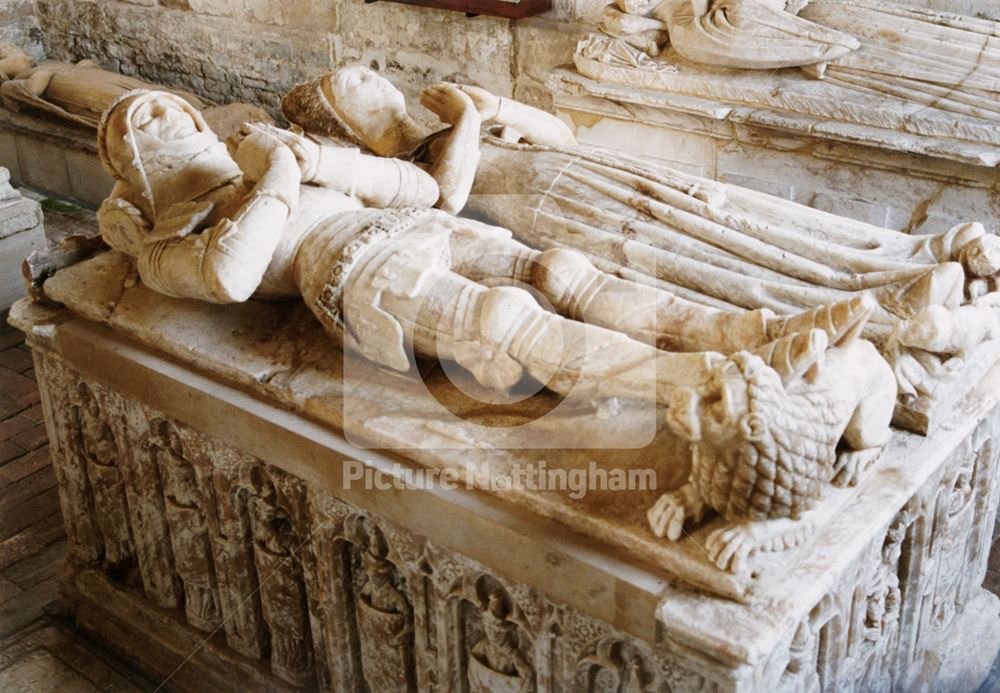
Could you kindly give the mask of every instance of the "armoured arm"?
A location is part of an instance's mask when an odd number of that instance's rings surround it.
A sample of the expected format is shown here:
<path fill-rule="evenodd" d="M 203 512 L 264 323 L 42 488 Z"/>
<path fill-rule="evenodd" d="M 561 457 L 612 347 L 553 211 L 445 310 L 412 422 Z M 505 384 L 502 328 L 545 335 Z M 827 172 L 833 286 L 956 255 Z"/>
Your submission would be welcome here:
<path fill-rule="evenodd" d="M 138 269 L 143 282 L 158 292 L 177 297 L 195 298 L 215 303 L 243 302 L 251 296 L 259 285 L 285 228 L 289 216 L 298 203 L 300 174 L 297 162 L 291 151 L 274 138 L 254 133 L 241 142 L 236 158 L 248 180 L 257 180 L 257 184 L 236 213 L 199 233 L 193 233 L 169 214 L 157 223 L 138 256 Z M 208 209 L 195 210 L 188 204 L 187 214 L 207 216 Z"/>
<path fill-rule="evenodd" d="M 410 162 L 392 158 L 385 158 L 362 154 L 357 150 L 322 146 L 320 150 L 319 168 L 313 182 L 354 196 L 367 207 L 378 208 L 403 208 L 408 207 L 431 208 L 438 202 L 441 192 L 438 183 L 432 175 Z"/>
<path fill-rule="evenodd" d="M 473 183 L 480 158 L 479 149 L 481 118 L 471 99 L 458 88 L 452 85 L 442 84 L 424 90 L 421 96 L 421 103 L 444 121 L 453 126 L 441 152 L 429 170 L 432 177 L 437 181 L 440 192 L 438 207 L 447 213 L 457 214 L 465 205 Z"/>
<path fill-rule="evenodd" d="M 471 98 L 484 122 L 492 122 L 517 131 L 524 139 L 533 144 L 557 146 L 574 146 L 576 142 L 574 135 L 567 125 L 558 118 L 544 111 L 513 100 L 500 97 L 478 87 L 463 85 L 460 89 Z"/>
<path fill-rule="evenodd" d="M 249 124 L 245 127 L 251 132 L 258 130 L 278 138 L 291 149 L 299 163 L 303 183 L 310 183 L 337 191 L 356 198 L 369 208 L 399 208 L 408 207 L 431 208 L 439 199 L 439 185 L 429 173 L 407 161 L 363 154 L 358 148 L 344 146 L 327 137 L 302 134 L 267 124 Z"/>

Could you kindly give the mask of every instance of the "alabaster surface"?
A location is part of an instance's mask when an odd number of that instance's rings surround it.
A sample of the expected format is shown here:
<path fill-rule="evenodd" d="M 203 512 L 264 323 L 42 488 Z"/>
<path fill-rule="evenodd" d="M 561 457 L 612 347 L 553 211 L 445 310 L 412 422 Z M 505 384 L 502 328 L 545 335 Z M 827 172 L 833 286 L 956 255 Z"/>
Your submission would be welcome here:
<path fill-rule="evenodd" d="M 811 116 L 917 134 L 996 145 L 997 96 L 1000 55 L 996 22 L 877 0 L 813 0 L 806 2 L 768 2 L 764 0 L 666 0 L 644 4 L 624 2 L 606 8 L 600 34 L 589 35 L 578 46 L 575 62 L 581 73 L 597 79 L 795 112 Z"/>
<path fill-rule="evenodd" d="M 63 588 L 81 624 L 124 649 L 137 631 L 152 652 L 182 652 L 195 633 L 223 626 L 227 639 L 201 654 L 192 669 L 205 679 L 260 676 L 271 687 L 508 690 L 766 690 L 979 685 L 1000 641 L 996 600 L 980 588 L 996 510 L 995 240 L 974 222 L 925 239 L 858 224 L 607 152 L 582 149 L 556 118 L 474 87 L 432 86 L 421 101 L 451 127 L 429 138 L 408 116 L 402 95 L 367 69 L 353 68 L 298 87 L 284 100 L 285 113 L 306 132 L 250 124 L 224 146 L 191 104 L 163 91 L 131 94 L 104 115 L 99 150 L 117 185 L 98 213 L 102 237 L 114 249 L 61 269 L 40 286 L 57 311 L 23 302 L 14 317 L 36 347 L 75 554 Z M 928 437 L 889 428 L 909 385 L 962 372 L 953 407 Z M 655 486 L 575 490 L 511 483 L 519 468 L 544 463 L 551 470 L 654 470 Z M 373 491 L 344 484 L 350 459 L 393 476 L 392 459 L 468 482 L 467 489 Z M 150 671 L 169 671 L 169 657 L 141 657 Z M 977 387 L 967 381 L 975 366 L 988 373 Z M 137 573 L 142 594 L 121 580 Z"/>
<path fill-rule="evenodd" d="M 122 96 L 132 90 L 158 88 L 153 84 L 140 79 L 106 70 L 90 60 L 82 60 L 76 63 L 49 61 L 38 63 L 14 44 L 2 43 L 0 47 L 0 97 L 8 109 L 16 111 L 24 110 L 95 131 L 104 111 Z M 225 138 L 247 121 L 273 122 L 263 109 L 247 104 L 216 105 L 189 92 L 181 90 L 168 90 L 179 95 L 202 112 L 213 128 Z"/>
<path fill-rule="evenodd" d="M 104 323 L 230 381 L 253 386 L 283 404 L 294 407 L 340 431 L 363 450 L 371 446 L 389 449 L 430 468 L 451 470 L 483 490 L 617 546 L 641 561 L 651 562 L 695 585 L 743 601 L 781 592 L 787 570 L 815 551 L 811 537 L 798 550 L 753 554 L 739 572 L 722 571 L 703 548 L 711 534 L 728 526 L 723 518 L 709 516 L 703 526 L 689 525 L 690 533 L 676 542 L 659 540 L 647 523 L 646 511 L 662 493 L 682 488 L 691 471 L 690 454 L 683 440 L 660 422 L 651 443 L 636 449 L 603 449 L 606 441 L 647 435 L 642 406 L 624 404 L 616 415 L 600 414 L 592 402 L 559 409 L 556 395 L 541 393 L 513 407 L 501 404 L 486 406 L 468 394 L 477 392 L 469 378 L 456 380 L 456 373 L 422 367 L 423 378 L 376 368 L 355 357 L 345 359 L 303 307 L 257 301 L 238 306 L 214 306 L 164 297 L 134 283 L 134 273 L 122 255 L 109 253 L 60 271 L 45 284 L 46 295 L 90 319 Z M 579 498 L 568 488 L 537 491 L 495 481 L 510 478 L 517 467 L 543 462 L 551 469 L 586 468 L 592 460 L 604 469 L 656 469 L 656 488 L 596 491 Z M 946 457 L 951 444 L 896 431 L 871 481 L 861 483 L 861 490 L 881 487 L 875 478 L 896 478 L 899 474 L 919 480 Z M 860 488 L 829 488 L 816 529 L 822 530 Z M 974 422 L 964 417 L 960 426 L 946 435 L 961 438 Z"/>
<path fill-rule="evenodd" d="M 643 512 L 653 534 L 671 544 L 713 510 L 725 521 L 705 536 L 706 557 L 718 568 L 689 579 L 702 584 L 724 584 L 728 594 L 746 593 L 753 557 L 805 544 L 877 464 L 891 438 L 889 419 L 926 432 L 929 418 L 912 417 L 913 403 L 948 406 L 967 392 L 970 380 L 993 366 L 1000 327 L 994 307 L 1000 244 L 975 222 L 926 239 L 854 224 L 759 195 L 617 156 L 576 148 L 569 130 L 551 115 L 471 86 L 439 85 L 425 89 L 421 102 L 451 128 L 427 138 L 407 115 L 403 94 L 368 68 L 348 68 L 297 88 L 285 98 L 284 110 L 307 134 L 249 123 L 224 146 L 196 109 L 176 94 L 137 91 L 118 101 L 103 117 L 98 137 L 103 162 L 118 182 L 98 214 L 103 239 L 120 253 L 66 271 L 109 273 L 164 295 L 218 304 L 241 304 L 250 298 L 303 300 L 333 343 L 378 367 L 412 376 L 422 359 L 440 360 L 474 383 L 473 402 L 537 383 L 565 399 L 572 416 L 608 421 L 588 428 L 597 448 L 639 448 L 665 429 L 692 446 L 693 462 L 685 483 L 629 508 Z M 402 423 L 385 423 L 393 444 L 419 458 L 440 445 L 419 439 L 407 442 Z M 464 431 L 449 434 L 458 447 L 481 449 L 485 441 Z M 519 415 L 543 421 L 528 431 L 543 432 L 551 421 L 525 406 Z M 516 430 L 500 451 L 532 447 Z M 57 281 L 45 289 L 51 299 L 68 302 Z M 673 564 L 672 550 L 656 550 L 663 565 Z M 464 210 L 498 225 L 455 216 Z"/>
<path fill-rule="evenodd" d="M 575 146 L 567 130 L 537 110 L 468 86 L 485 127 L 476 152 L 465 157 L 476 166 L 464 212 L 511 230 L 516 239 L 531 247 L 579 249 L 598 269 L 670 292 L 676 297 L 723 310 L 762 309 L 788 314 L 865 295 L 877 301 L 864 332 L 895 367 L 900 389 L 897 423 L 918 430 L 930 430 L 937 412 L 946 410 L 953 398 L 979 376 L 975 364 L 991 364 L 995 354 L 996 315 L 984 307 L 993 301 L 998 243 L 981 224 L 965 223 L 933 236 L 917 238 L 805 208 L 734 186 L 721 185 L 653 161 Z M 307 131 L 363 145 L 384 156 L 401 152 L 416 162 L 437 167 L 447 131 L 429 137 L 407 116 L 402 96 L 377 75 L 348 69 L 296 88 L 282 102 L 287 117 Z M 648 292 L 637 299 L 659 323 L 659 332 L 640 327 L 669 349 L 728 348 L 751 344 L 750 316 L 724 318 L 693 309 L 688 315 L 726 323 L 727 343 L 683 335 L 674 301 L 662 309 L 664 293 Z M 392 99 L 391 114 L 373 127 L 362 116 L 366 101 L 377 103 Z M 598 298 L 579 311 L 583 319 L 601 324 L 600 307 L 609 303 Z M 567 266 L 563 271 L 574 276 L 574 289 L 583 292 L 590 279 Z M 808 322 L 803 316 L 784 332 L 802 331 Z M 299 138 L 293 146 L 308 148 L 310 140 Z M 308 157 L 320 161 L 329 146 Z M 970 355 L 981 347 L 985 350 L 979 358 Z M 347 84 L 357 77 L 361 86 Z"/>
<path fill-rule="evenodd" d="M 551 70 L 548 79 L 557 111 L 571 126 L 580 141 L 662 161 L 690 173 L 749 187 L 843 216 L 912 233 L 938 233 L 962 221 L 972 208 L 985 224 L 996 224 L 999 218 L 991 202 L 1000 150 L 993 144 L 914 134 L 875 126 L 727 101 L 725 97 L 711 98 L 639 88 L 582 75 L 573 67 Z M 747 73 L 743 78 L 772 79 L 758 73 Z"/>
<path fill-rule="evenodd" d="M 709 557 L 726 571 L 741 574 L 751 553 L 797 546 L 814 530 L 813 520 L 801 517 L 821 503 L 831 485 L 855 486 L 886 445 L 895 398 L 895 377 L 871 345 L 857 340 L 875 304 L 863 296 L 786 321 L 768 312 L 736 316 L 691 304 L 663 291 L 598 271 L 582 254 L 558 248 L 539 251 L 513 240 L 509 231 L 447 214 L 464 206 L 477 169 L 481 117 L 468 94 L 451 85 L 425 91 L 424 103 L 453 126 L 436 161 L 426 168 L 300 137 L 272 128 L 248 127 L 231 158 L 194 109 L 177 97 L 153 92 L 128 96 L 105 115 L 99 135 L 103 159 L 120 182 L 98 213 L 103 237 L 111 246 L 133 256 L 142 284 L 163 294 L 215 303 L 242 303 L 250 297 L 302 298 L 332 339 L 377 365 L 401 372 L 412 371 L 413 356 L 453 361 L 486 389 L 507 390 L 530 378 L 574 402 L 608 401 L 614 419 L 618 400 L 645 401 L 649 412 L 667 404 L 669 426 L 700 449 L 699 484 L 665 498 L 650 510 L 649 520 L 657 534 L 677 541 L 685 520 L 699 521 L 707 507 L 720 511 L 732 526 L 711 536 Z M 331 87 L 353 97 L 347 119 L 370 124 L 386 117 L 384 99 L 402 108 L 401 96 L 369 70 L 353 70 L 337 76 Z M 407 134 L 390 119 L 375 146 L 388 150 Z M 503 113 L 523 108 L 544 127 L 562 127 L 553 117 L 511 102 Z M 792 423 L 802 409 L 819 416 L 802 434 Z M 843 386 L 850 371 L 870 373 L 869 381 Z M 729 358 L 704 347 L 732 350 L 745 346 L 760 353 L 740 352 Z M 398 187 L 376 172 L 387 167 L 398 172 Z M 692 352 L 658 350 L 660 344 L 688 345 Z M 549 311 L 519 284 L 532 288 L 553 309 Z M 340 161 L 355 160 L 348 178 Z"/>
<path fill-rule="evenodd" d="M 699 31 L 682 32 L 679 46 L 657 34 L 659 53 L 651 58 L 642 43 L 634 47 L 621 32 L 594 32 L 581 38 L 572 67 L 551 70 L 548 80 L 557 112 L 571 124 L 579 140 L 665 161 L 688 172 L 766 192 L 836 214 L 908 232 L 939 233 L 967 219 L 971 209 L 989 229 L 1000 223 L 994 199 L 1000 150 L 996 143 L 996 23 L 980 12 L 975 18 L 886 3 L 767 3 L 714 2 L 703 5 Z M 683 54 L 691 40 L 702 40 L 719 49 L 750 50 L 759 60 L 797 51 L 804 66 L 761 69 Z M 612 5 L 611 12 L 691 12 L 691 3 Z M 847 35 L 860 46 L 839 57 L 820 58 L 823 49 L 844 50 Z M 763 41 L 758 35 L 783 26 L 789 31 Z M 841 34 L 837 41 L 828 40 L 831 27 Z M 728 29 L 722 17 L 733 17 Z"/>
<path fill-rule="evenodd" d="M 694 547 L 718 521 L 673 545 L 656 542 L 631 494 L 493 494 L 467 489 L 382 491 L 345 483 L 346 459 L 356 459 L 389 479 L 394 459 L 359 444 L 364 438 L 391 448 L 394 435 L 432 445 L 443 436 L 482 440 L 480 448 L 428 451 L 414 460 L 420 467 L 447 466 L 482 479 L 479 461 L 489 453 L 495 475 L 533 452 L 491 450 L 510 430 L 488 435 L 477 416 L 503 422 L 479 405 L 458 422 L 427 406 L 405 377 L 374 369 L 347 383 L 326 334 L 305 309 L 260 302 L 221 307 L 165 297 L 136 285 L 120 255 L 108 254 L 57 273 L 45 286 L 71 311 L 21 302 L 12 315 L 34 349 L 71 547 L 62 593 L 80 625 L 164 678 L 215 628 L 222 628 L 171 680 L 179 687 L 239 682 L 280 690 L 289 686 L 338 690 L 428 690 L 436 686 L 473 690 L 637 690 L 722 691 L 898 688 L 971 691 L 986 675 L 1000 639 L 996 598 L 981 589 L 996 508 L 996 371 L 964 400 L 960 411 L 928 438 L 895 431 L 882 463 L 809 543 L 788 552 L 757 557 L 748 593 L 726 592 L 722 572 Z M 638 464 L 655 462 L 660 484 L 682 485 L 688 463 L 684 449 L 672 450 L 666 430 Z M 456 412 L 469 404 L 441 374 L 427 377 L 427 388 Z M 578 436 L 594 425 L 594 415 L 554 421 L 549 435 Z M 587 458 L 627 466 L 627 453 L 590 450 Z M 570 464 L 576 453 L 548 450 L 550 464 Z"/>
<path fill-rule="evenodd" d="M 132 90 L 157 86 L 143 80 L 104 69 L 89 59 L 72 63 L 51 61 L 37 62 L 14 44 L 0 43 L 0 131 L 4 134 L 0 145 L 0 165 L 8 168 L 16 182 L 70 197 L 96 205 L 106 198 L 113 183 L 98 161 L 94 135 L 102 113 L 117 99 Z M 232 103 L 220 106 L 186 91 L 173 90 L 201 110 L 216 132 L 226 138 L 247 121 L 272 123 L 271 117 L 260 107 L 245 103 Z"/>

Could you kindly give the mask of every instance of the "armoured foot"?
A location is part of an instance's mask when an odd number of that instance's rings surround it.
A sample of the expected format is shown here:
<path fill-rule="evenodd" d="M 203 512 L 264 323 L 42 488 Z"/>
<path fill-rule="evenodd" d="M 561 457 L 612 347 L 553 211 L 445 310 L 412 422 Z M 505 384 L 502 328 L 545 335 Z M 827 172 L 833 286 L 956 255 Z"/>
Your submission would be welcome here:
<path fill-rule="evenodd" d="M 710 534 L 705 547 L 712 561 L 721 569 L 731 573 L 739 574 L 746 571 L 746 562 L 754 553 L 785 550 L 801 544 L 810 537 L 814 529 L 811 521 L 805 520 L 778 519 L 747 522 L 718 529 Z"/>
<path fill-rule="evenodd" d="M 884 445 L 867 449 L 846 451 L 839 454 L 837 461 L 837 470 L 831 483 L 840 487 L 852 487 L 857 485 L 880 458 L 884 450 Z"/>
<path fill-rule="evenodd" d="M 670 541 L 675 541 L 679 539 L 682 533 L 684 524 L 688 518 L 699 522 L 704 514 L 705 506 L 696 496 L 690 485 L 676 491 L 663 494 L 647 512 L 647 519 L 654 534 L 659 538 L 665 537 Z"/>

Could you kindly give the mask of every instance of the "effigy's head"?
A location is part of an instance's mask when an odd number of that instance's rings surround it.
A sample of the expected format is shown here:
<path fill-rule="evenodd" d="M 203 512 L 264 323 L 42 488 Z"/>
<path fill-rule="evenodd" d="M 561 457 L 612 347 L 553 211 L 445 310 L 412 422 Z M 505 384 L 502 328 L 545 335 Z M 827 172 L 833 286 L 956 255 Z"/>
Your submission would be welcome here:
<path fill-rule="evenodd" d="M 104 113 L 98 132 L 98 149 L 103 164 L 117 180 L 125 182 L 137 193 L 144 212 L 152 221 L 175 204 L 190 201 L 240 177 L 241 172 L 228 153 L 225 146 L 210 129 L 199 111 L 181 97 L 166 92 L 143 90 L 136 90 L 121 97 Z"/>
<path fill-rule="evenodd" d="M 487 595 L 487 601 L 486 608 L 496 617 L 500 619 L 505 619 L 511 614 L 512 608 L 507 596 L 497 587 L 491 587 Z"/>
<path fill-rule="evenodd" d="M 343 123 L 369 146 L 378 152 L 378 142 L 384 139 L 387 132 L 400 127 L 408 118 L 404 95 L 389 81 L 369 68 L 361 66 L 343 68 L 324 77 L 321 82 L 321 88 L 329 104 Z"/>
<path fill-rule="evenodd" d="M 974 277 L 988 277 L 1000 273 L 1000 237 L 990 234 L 986 234 L 974 239 L 961 248 L 960 255 L 960 261 L 967 272 Z"/>
<path fill-rule="evenodd" d="M 845 426 L 837 418 L 828 387 L 822 382 L 814 385 L 799 377 L 786 385 L 779 374 L 757 355 L 740 351 L 716 367 L 709 381 L 699 389 L 681 388 L 673 395 L 667 417 L 670 428 L 690 442 L 695 464 L 703 469 L 724 470 L 728 481 L 718 485 L 706 501 L 729 520 L 795 517 L 813 505 L 833 473 L 837 446 Z"/>
<path fill-rule="evenodd" d="M 35 60 L 17 45 L 7 42 L 0 42 L 0 81 L 17 78 L 22 75 L 28 76 L 25 74 L 36 65 Z"/>
<path fill-rule="evenodd" d="M 346 147 L 364 146 L 364 144 L 341 119 L 325 94 L 323 86 L 325 79 L 321 78 L 296 85 L 283 96 L 281 102 L 281 111 L 288 121 L 311 135 L 318 135 L 332 139 L 339 144 Z"/>

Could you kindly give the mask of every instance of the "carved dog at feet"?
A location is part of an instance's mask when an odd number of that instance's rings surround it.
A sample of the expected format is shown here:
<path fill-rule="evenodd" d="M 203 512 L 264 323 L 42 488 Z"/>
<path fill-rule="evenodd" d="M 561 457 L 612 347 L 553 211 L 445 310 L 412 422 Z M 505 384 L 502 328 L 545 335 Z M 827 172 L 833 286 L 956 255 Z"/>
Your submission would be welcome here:
<path fill-rule="evenodd" d="M 753 552 L 782 550 L 803 542 L 814 529 L 811 513 L 821 504 L 830 485 L 854 485 L 877 458 L 888 441 L 896 394 L 895 376 L 870 343 L 848 336 L 829 349 L 826 334 L 818 330 L 784 339 L 789 363 L 782 378 L 755 354 L 743 353 L 720 365 L 709 385 L 697 390 L 687 388 L 676 391 L 668 413 L 668 423 L 674 431 L 691 441 L 692 469 L 688 482 L 679 490 L 664 494 L 647 513 L 654 534 L 677 541 L 687 520 L 700 521 L 706 509 L 715 509 L 728 523 L 710 535 L 706 547 L 712 560 L 726 571 L 741 572 Z"/>

